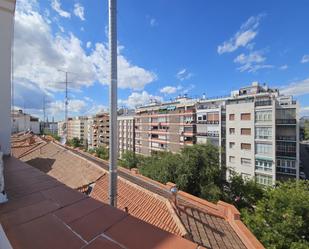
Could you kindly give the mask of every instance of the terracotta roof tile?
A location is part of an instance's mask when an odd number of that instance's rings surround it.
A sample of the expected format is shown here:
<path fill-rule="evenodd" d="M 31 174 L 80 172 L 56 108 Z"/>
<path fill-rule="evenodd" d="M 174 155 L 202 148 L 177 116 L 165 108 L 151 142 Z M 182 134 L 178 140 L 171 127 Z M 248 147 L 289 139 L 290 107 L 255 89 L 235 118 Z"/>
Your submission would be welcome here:
<path fill-rule="evenodd" d="M 117 204 L 119 208 L 123 210 L 127 209 L 128 213 L 138 218 L 156 226 L 164 230 L 172 233 L 178 235 L 182 236 L 186 234 L 185 229 L 176 215 L 168 200 L 142 188 L 123 179 L 118 178 L 118 197 Z M 108 175 L 106 174 L 98 180 L 94 186 L 91 196 L 92 197 L 105 203 L 108 203 L 108 181 L 109 183 Z"/>
<path fill-rule="evenodd" d="M 39 145 L 24 145 L 21 153 L 21 149 L 19 146 L 18 148 L 14 147 L 12 149 L 14 155 L 20 155 L 20 159 L 25 162 L 55 178 L 70 187 L 76 189 L 82 188 L 94 182 L 104 174 L 104 171 L 97 166 L 83 158 L 79 157 L 68 150 L 52 142 L 46 143 L 39 139 L 40 142 Z"/>

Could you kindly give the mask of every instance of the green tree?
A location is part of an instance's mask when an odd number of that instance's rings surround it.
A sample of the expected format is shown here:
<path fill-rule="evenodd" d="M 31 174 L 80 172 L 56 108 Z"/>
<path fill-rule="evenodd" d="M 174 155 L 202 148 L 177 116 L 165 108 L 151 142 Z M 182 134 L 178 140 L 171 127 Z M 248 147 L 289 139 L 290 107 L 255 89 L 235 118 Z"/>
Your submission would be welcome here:
<path fill-rule="evenodd" d="M 219 153 L 218 148 L 210 144 L 205 145 L 197 145 L 185 147 L 180 153 L 174 154 L 170 152 L 164 152 L 156 153 L 149 157 L 145 157 L 140 164 L 139 171 L 144 175 L 160 182 L 165 183 L 168 181 L 174 182 L 180 189 L 192 194 L 198 196 L 214 201 L 219 200 L 222 194 L 222 183 L 221 172 L 219 164 Z"/>
<path fill-rule="evenodd" d="M 266 248 L 275 249 L 296 249 L 309 248 L 309 182 L 300 180 L 301 181 L 289 181 L 280 183 L 274 188 L 267 188 L 265 195 L 257 204 L 254 211 L 246 210 L 242 213 L 244 221 Z"/>
<path fill-rule="evenodd" d="M 170 152 L 161 152 L 159 153 L 154 154 L 151 156 L 142 158 L 141 162 L 139 167 L 140 173 L 146 176 L 162 183 L 165 183 L 169 181 L 171 182 L 175 182 L 175 173 L 176 169 L 179 165 L 181 163 L 180 159 L 179 154 L 174 154 Z"/>
<path fill-rule="evenodd" d="M 80 147 L 81 146 L 81 142 L 79 138 L 75 137 L 72 139 L 67 141 L 67 144 L 75 148 Z"/>
<path fill-rule="evenodd" d="M 259 200 L 263 197 L 264 191 L 263 187 L 252 179 L 243 179 L 243 177 L 239 174 L 233 172 L 230 178 L 228 183 L 226 184 L 224 194 L 224 200 L 234 205 L 239 209 L 245 208 L 249 208 L 252 209 L 253 207 L 257 202 Z"/>
<path fill-rule="evenodd" d="M 95 151 L 96 155 L 100 158 L 104 160 L 108 160 L 109 158 L 109 152 L 108 148 L 101 146 L 95 149 Z"/>
<path fill-rule="evenodd" d="M 176 170 L 176 183 L 179 187 L 181 189 L 192 194 L 212 201 L 219 200 L 221 196 L 221 192 L 222 183 L 221 172 L 219 162 L 219 152 L 218 148 L 211 144 L 207 144 L 205 145 L 197 145 L 185 147 L 181 152 L 181 162 L 179 166 Z"/>
<path fill-rule="evenodd" d="M 121 159 L 119 161 L 120 166 L 131 169 L 132 168 L 136 168 L 142 160 L 140 155 L 135 155 L 137 154 L 132 151 L 125 151 L 122 155 Z"/>

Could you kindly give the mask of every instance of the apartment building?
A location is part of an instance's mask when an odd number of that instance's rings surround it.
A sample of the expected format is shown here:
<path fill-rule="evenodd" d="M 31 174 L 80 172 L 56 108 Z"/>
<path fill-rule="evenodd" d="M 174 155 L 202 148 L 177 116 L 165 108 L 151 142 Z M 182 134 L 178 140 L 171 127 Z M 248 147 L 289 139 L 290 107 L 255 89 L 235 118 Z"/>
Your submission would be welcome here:
<path fill-rule="evenodd" d="M 107 113 L 100 113 L 95 115 L 89 120 L 91 120 L 88 126 L 89 134 L 89 139 L 87 139 L 91 142 L 89 144 L 88 142 L 89 148 L 94 148 L 102 146 L 107 147 L 109 146 L 109 114 Z"/>
<path fill-rule="evenodd" d="M 262 86 L 257 83 L 253 83 L 252 86 L 246 87 L 232 93 L 231 97 L 226 102 L 226 163 L 228 168 L 227 177 L 229 177 L 230 169 L 239 173 L 244 177 L 250 178 L 255 177 L 256 181 L 265 185 L 273 185 L 276 180 L 288 178 L 299 178 L 299 141 L 298 106 L 291 96 L 280 96 L 278 89 L 270 89 L 266 86 Z"/>
<path fill-rule="evenodd" d="M 135 147 L 136 153 L 147 155 L 151 155 L 151 153 L 158 151 L 166 151 L 177 152 L 182 149 L 186 145 L 191 145 L 196 143 L 196 110 L 195 105 L 196 101 L 186 97 L 179 97 L 174 101 L 162 103 L 152 103 L 148 105 L 137 108 L 135 118 Z"/>
<path fill-rule="evenodd" d="M 67 139 L 70 140 L 74 138 L 76 138 L 80 139 L 82 145 L 86 145 L 88 143 L 87 140 L 88 136 L 87 135 L 87 124 L 88 118 L 83 116 L 78 116 L 80 117 L 75 117 L 68 120 L 67 131 Z"/>
<path fill-rule="evenodd" d="M 132 112 L 125 112 L 117 117 L 118 125 L 118 154 L 120 158 L 124 152 L 127 151 L 135 151 L 135 124 L 134 115 L 135 113 L 131 111 Z"/>
<path fill-rule="evenodd" d="M 15 110 L 11 112 L 12 120 L 12 124 L 11 122 L 12 128 L 11 126 L 12 133 L 16 133 L 24 131 L 31 131 L 35 134 L 40 134 L 40 127 L 39 118 L 33 116 L 29 114 L 24 113 L 22 110 Z"/>

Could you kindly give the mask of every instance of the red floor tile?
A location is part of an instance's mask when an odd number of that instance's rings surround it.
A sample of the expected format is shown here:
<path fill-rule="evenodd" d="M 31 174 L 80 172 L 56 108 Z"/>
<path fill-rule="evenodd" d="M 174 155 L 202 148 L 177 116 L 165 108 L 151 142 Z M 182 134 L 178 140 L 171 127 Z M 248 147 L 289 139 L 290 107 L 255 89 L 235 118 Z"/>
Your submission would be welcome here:
<path fill-rule="evenodd" d="M 107 205 L 106 206 L 99 208 L 79 219 L 69 224 L 72 228 L 74 230 L 78 233 L 85 239 L 89 241 L 98 235 L 102 233 L 107 229 L 113 225 L 118 222 L 128 214 L 117 209 Z"/>
<path fill-rule="evenodd" d="M 82 247 L 85 243 L 77 236 L 55 216 L 51 215 L 47 215 L 16 227 L 8 231 L 7 230 L 7 235 L 14 249 L 78 249 Z"/>

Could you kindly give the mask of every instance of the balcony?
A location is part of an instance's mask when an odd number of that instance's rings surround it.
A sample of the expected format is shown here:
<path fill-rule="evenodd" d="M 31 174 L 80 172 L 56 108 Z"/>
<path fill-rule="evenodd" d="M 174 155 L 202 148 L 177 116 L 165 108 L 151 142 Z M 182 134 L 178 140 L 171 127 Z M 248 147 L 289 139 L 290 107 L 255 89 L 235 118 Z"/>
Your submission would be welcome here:
<path fill-rule="evenodd" d="M 289 141 L 296 142 L 296 136 L 276 136 L 276 140 L 279 141 Z"/>
<path fill-rule="evenodd" d="M 296 152 L 294 151 L 276 151 L 276 156 L 283 157 L 289 157 L 296 158 Z"/>
<path fill-rule="evenodd" d="M 283 167 L 277 166 L 276 169 L 277 173 L 287 174 L 292 175 L 296 175 L 296 169 L 294 169 Z"/>
<path fill-rule="evenodd" d="M 213 137 L 219 137 L 219 134 L 217 133 L 208 133 L 198 132 L 197 135 L 198 136 Z"/>
<path fill-rule="evenodd" d="M 296 119 L 276 119 L 276 124 L 279 125 L 296 125 Z"/>
<path fill-rule="evenodd" d="M 256 101 L 255 104 L 256 107 L 261 106 L 271 106 L 272 105 L 272 101 L 270 100 L 265 100 L 263 101 Z"/>
<path fill-rule="evenodd" d="M 218 119 L 217 121 L 203 120 L 199 120 L 198 119 L 197 124 L 207 124 L 218 125 L 219 123 Z"/>

